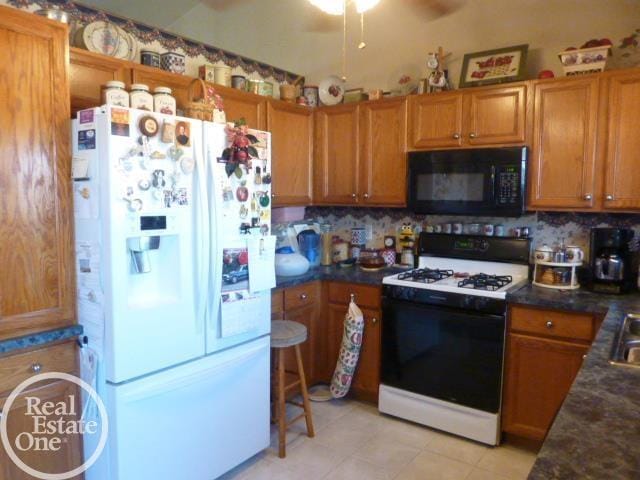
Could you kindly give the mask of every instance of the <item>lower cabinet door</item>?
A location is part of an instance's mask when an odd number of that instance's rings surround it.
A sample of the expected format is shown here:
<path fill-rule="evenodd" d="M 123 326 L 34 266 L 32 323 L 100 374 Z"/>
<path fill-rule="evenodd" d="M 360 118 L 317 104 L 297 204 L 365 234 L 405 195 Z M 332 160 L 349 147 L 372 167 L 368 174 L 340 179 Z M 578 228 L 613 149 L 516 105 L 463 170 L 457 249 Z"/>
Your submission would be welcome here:
<path fill-rule="evenodd" d="M 60 474 L 72 471 L 83 463 L 81 434 L 38 434 L 35 423 L 39 412 L 34 409 L 35 399 L 41 404 L 40 413 L 46 402 L 52 402 L 59 408 L 63 402 L 68 413 L 79 420 L 82 402 L 78 387 L 68 381 L 58 381 L 29 389 L 17 396 L 7 413 L 7 432 L 15 454 L 28 466 L 43 473 Z M 17 466 L 0 443 L 0 480 L 32 480 L 34 477 L 26 473 Z M 46 415 L 46 422 L 62 419 L 66 423 L 70 421 L 70 416 Z M 47 439 L 47 448 L 58 448 L 53 442 L 59 445 L 59 450 L 44 451 L 42 442 Z M 4 408 L 8 395 L 0 400 L 0 410 Z M 81 474 L 72 478 L 79 480 L 85 477 Z M 29 446 L 30 438 L 33 438 L 33 443 Z"/>
<path fill-rule="evenodd" d="M 507 348 L 506 372 L 502 416 L 502 430 L 508 433 L 539 441 L 544 439 L 571 386 L 588 350 L 588 346 L 580 344 L 516 334 L 509 334 Z"/>

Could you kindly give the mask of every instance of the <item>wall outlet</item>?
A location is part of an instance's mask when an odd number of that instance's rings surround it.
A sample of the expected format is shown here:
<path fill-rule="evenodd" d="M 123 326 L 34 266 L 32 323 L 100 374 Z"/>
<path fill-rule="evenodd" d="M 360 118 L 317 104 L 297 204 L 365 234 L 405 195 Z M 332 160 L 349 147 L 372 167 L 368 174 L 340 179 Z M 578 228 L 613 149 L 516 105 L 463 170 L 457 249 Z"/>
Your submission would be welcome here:
<path fill-rule="evenodd" d="M 371 242 L 373 239 L 373 228 L 371 224 L 366 224 L 365 227 L 366 242 Z"/>

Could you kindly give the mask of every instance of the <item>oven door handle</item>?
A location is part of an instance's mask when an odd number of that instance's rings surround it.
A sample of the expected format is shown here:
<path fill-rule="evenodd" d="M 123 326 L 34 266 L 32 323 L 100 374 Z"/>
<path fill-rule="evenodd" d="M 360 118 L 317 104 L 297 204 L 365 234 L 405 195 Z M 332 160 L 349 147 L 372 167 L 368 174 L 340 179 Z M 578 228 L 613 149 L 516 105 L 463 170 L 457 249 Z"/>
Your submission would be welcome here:
<path fill-rule="evenodd" d="M 491 205 L 497 205 L 496 192 L 496 169 L 495 165 L 491 165 Z"/>

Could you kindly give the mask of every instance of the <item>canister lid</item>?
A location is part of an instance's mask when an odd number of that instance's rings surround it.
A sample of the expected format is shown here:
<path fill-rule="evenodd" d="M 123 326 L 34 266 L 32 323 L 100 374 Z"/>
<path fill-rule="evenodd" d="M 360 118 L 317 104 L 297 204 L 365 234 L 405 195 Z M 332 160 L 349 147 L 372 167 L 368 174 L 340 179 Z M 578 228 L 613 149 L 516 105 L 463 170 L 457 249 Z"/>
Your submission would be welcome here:
<path fill-rule="evenodd" d="M 131 90 L 134 91 L 134 90 L 143 91 L 149 91 L 149 87 L 147 85 L 143 84 L 132 84 L 131 86 Z"/>
<path fill-rule="evenodd" d="M 171 94 L 172 91 L 171 88 L 167 87 L 157 87 L 154 89 L 154 93 Z"/>
<path fill-rule="evenodd" d="M 117 88 L 124 89 L 125 87 L 125 83 L 120 81 L 114 80 L 106 82 L 106 88 Z"/>

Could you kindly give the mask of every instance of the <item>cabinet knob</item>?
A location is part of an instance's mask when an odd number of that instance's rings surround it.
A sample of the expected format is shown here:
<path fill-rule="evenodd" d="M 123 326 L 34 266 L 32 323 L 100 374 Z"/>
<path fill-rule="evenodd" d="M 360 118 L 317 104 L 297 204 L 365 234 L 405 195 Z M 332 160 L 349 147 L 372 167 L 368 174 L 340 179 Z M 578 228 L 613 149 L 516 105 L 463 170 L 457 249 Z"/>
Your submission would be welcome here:
<path fill-rule="evenodd" d="M 460 139 L 460 134 L 458 133 L 454 133 L 453 135 L 453 139 Z"/>
<path fill-rule="evenodd" d="M 300 294 L 299 298 L 302 300 L 306 300 L 308 298 L 307 294 L 303 293 L 301 294 Z"/>
<path fill-rule="evenodd" d="M 553 328 L 553 322 L 549 320 L 549 321 L 546 322 L 546 328 L 549 329 Z"/>
<path fill-rule="evenodd" d="M 351 196 L 354 200 L 355 199 L 357 198 L 357 194 L 356 193 L 352 193 Z"/>
<path fill-rule="evenodd" d="M 587 354 L 585 354 L 582 356 L 583 360 L 587 358 Z"/>
<path fill-rule="evenodd" d="M 588 201 L 592 200 L 592 195 L 590 194 L 586 194 L 585 196 L 584 194 L 584 199 Z"/>
<path fill-rule="evenodd" d="M 366 200 L 367 199 L 369 198 L 369 194 L 368 193 L 364 193 L 363 196 Z"/>
<path fill-rule="evenodd" d="M 275 198 L 276 194 L 275 196 L 275 193 L 272 193 L 271 196 L 272 199 Z"/>
<path fill-rule="evenodd" d="M 612 195 L 606 195 L 606 197 L 605 197 L 607 201 L 611 201 L 614 200 L 614 196 Z"/>
<path fill-rule="evenodd" d="M 42 366 L 41 364 L 36 362 L 37 363 L 32 364 L 31 367 L 31 371 L 36 374 L 40 373 L 41 369 L 42 371 Z"/>
<path fill-rule="evenodd" d="M 375 318 L 376 317 L 372 318 L 371 322 L 373 323 L 371 324 L 375 324 L 377 323 L 377 319 Z"/>
<path fill-rule="evenodd" d="M 469 136 L 469 138 L 473 139 L 477 137 L 476 133 L 470 133 Z"/>

